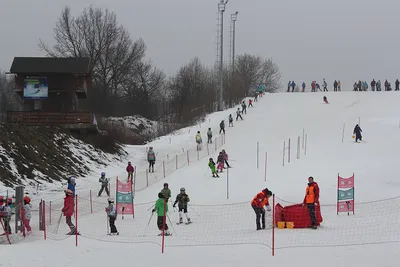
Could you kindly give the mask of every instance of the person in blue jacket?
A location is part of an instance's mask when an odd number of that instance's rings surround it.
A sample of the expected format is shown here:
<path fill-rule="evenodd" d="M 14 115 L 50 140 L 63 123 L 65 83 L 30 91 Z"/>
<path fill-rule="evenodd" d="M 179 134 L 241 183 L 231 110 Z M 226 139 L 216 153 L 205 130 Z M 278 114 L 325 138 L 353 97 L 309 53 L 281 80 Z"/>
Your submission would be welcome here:
<path fill-rule="evenodd" d="M 75 178 L 71 176 L 72 177 L 69 177 L 67 181 L 68 183 L 68 188 L 66 188 L 72 191 L 74 196 L 75 196 L 75 189 L 76 183 Z"/>

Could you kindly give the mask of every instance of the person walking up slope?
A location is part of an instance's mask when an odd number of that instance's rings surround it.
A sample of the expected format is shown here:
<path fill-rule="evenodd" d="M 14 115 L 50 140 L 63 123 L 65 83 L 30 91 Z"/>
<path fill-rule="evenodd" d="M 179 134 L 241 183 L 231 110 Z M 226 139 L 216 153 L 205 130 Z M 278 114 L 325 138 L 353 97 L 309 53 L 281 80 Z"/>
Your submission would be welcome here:
<path fill-rule="evenodd" d="M 209 160 L 209 161 L 208 165 L 210 169 L 212 172 L 212 176 L 215 177 L 219 178 L 219 176 L 217 172 L 216 173 L 216 168 L 215 163 L 211 157 Z"/>
<path fill-rule="evenodd" d="M 243 117 L 242 119 L 240 108 L 237 108 L 236 115 L 237 113 L 236 120 L 237 121 L 240 116 L 241 120 L 243 120 Z"/>
<path fill-rule="evenodd" d="M 197 150 L 201 150 L 202 139 L 201 136 L 200 131 L 198 131 L 195 137 L 195 140 L 197 144 Z"/>
<path fill-rule="evenodd" d="M 111 198 L 109 198 L 108 201 L 108 205 L 105 209 L 106 212 L 109 219 L 109 223 L 111 232 L 109 235 L 119 235 L 119 233 L 115 225 L 115 222 L 117 218 L 117 212 L 116 207 L 114 204 L 114 200 Z"/>
<path fill-rule="evenodd" d="M 229 122 L 228 126 L 231 127 L 233 127 L 233 119 L 232 114 L 229 114 Z"/>
<path fill-rule="evenodd" d="M 149 147 L 149 149 L 147 153 L 147 158 L 149 165 L 149 172 L 153 172 L 154 174 L 154 167 L 156 159 L 156 157 L 155 153 L 153 149 L 153 147 Z"/>
<path fill-rule="evenodd" d="M 128 182 L 129 180 L 129 179 L 133 179 L 133 176 L 134 168 L 131 164 L 131 162 L 128 162 L 128 166 L 126 168 L 127 174 L 128 172 Z"/>
<path fill-rule="evenodd" d="M 225 162 L 224 156 L 222 152 L 220 152 L 217 159 L 217 171 L 222 172 L 223 172 L 224 166 L 224 160 Z"/>
<path fill-rule="evenodd" d="M 74 224 L 72 222 L 72 216 L 74 213 L 74 208 L 75 206 L 73 193 L 71 190 L 67 189 L 68 190 L 65 190 L 64 207 L 63 206 L 62 211 L 64 215 L 66 218 L 66 222 L 70 229 L 70 232 L 66 234 L 68 235 L 75 235 L 76 233 L 76 228 Z"/>
<path fill-rule="evenodd" d="M 222 131 L 224 135 L 225 133 L 225 123 L 223 119 L 220 124 L 220 129 L 219 133 L 220 135 Z"/>
<path fill-rule="evenodd" d="M 161 192 L 164 196 L 165 197 L 167 202 L 168 202 L 168 201 L 171 196 L 171 189 L 170 191 L 168 183 L 164 183 L 163 187 L 164 185 L 164 187 L 161 191 Z"/>
<path fill-rule="evenodd" d="M 265 229 L 265 211 L 264 206 L 266 206 L 268 212 L 270 212 L 271 208 L 268 201 L 268 198 L 272 196 L 272 192 L 267 189 L 269 188 L 266 188 L 263 190 L 255 196 L 251 202 L 251 205 L 256 215 L 256 224 L 257 230 Z"/>
<path fill-rule="evenodd" d="M 311 226 L 308 227 L 312 229 L 317 229 L 316 215 L 315 210 L 315 205 L 319 205 L 319 194 L 320 192 L 318 184 L 314 182 L 314 178 L 310 176 L 308 179 L 308 185 L 306 189 L 306 193 L 305 197 L 303 201 L 303 206 L 306 205 L 308 209 L 311 221 Z"/>
<path fill-rule="evenodd" d="M 25 196 L 23 200 L 24 200 L 24 205 L 22 210 L 23 226 L 26 228 L 27 234 L 30 234 L 31 232 L 30 219 L 31 221 L 31 208 L 30 204 L 31 200 L 28 196 Z"/>
<path fill-rule="evenodd" d="M 358 140 L 362 141 L 362 133 L 361 135 L 362 130 L 358 124 L 357 124 L 354 129 L 353 133 L 355 136 L 355 142 L 359 143 L 358 142 Z"/>
<path fill-rule="evenodd" d="M 187 220 L 186 224 L 188 224 L 192 223 L 192 222 L 188 214 L 187 207 L 188 207 L 188 203 L 190 200 L 189 196 L 186 194 L 185 189 L 183 186 L 181 189 L 180 187 L 180 194 L 178 194 L 174 203 L 173 205 L 174 209 L 176 205 L 178 202 L 179 221 L 177 224 L 182 224 L 183 222 L 183 212 L 185 215 Z"/>
<path fill-rule="evenodd" d="M 159 235 L 160 237 L 162 234 L 162 231 L 165 230 L 165 235 L 167 236 L 171 235 L 168 230 L 169 229 L 167 224 L 166 221 L 166 212 L 168 212 L 168 204 L 165 199 L 163 194 L 160 192 L 158 195 L 159 199 L 157 200 L 154 209 L 153 208 L 152 212 L 157 212 L 157 216 L 158 216 L 157 220 L 157 224 L 158 228 L 161 232 Z"/>
<path fill-rule="evenodd" d="M 211 144 L 212 142 L 212 135 L 213 137 L 212 132 L 211 128 L 208 128 L 207 135 L 207 143 Z"/>
<path fill-rule="evenodd" d="M 103 191 L 104 189 L 105 191 L 107 195 L 107 196 L 111 196 L 110 195 L 108 187 L 109 181 L 111 179 L 107 178 L 106 179 L 106 174 L 107 173 L 103 172 L 101 174 L 101 178 L 100 176 L 99 181 L 101 184 L 101 188 L 98 194 L 98 197 L 100 197 Z"/>

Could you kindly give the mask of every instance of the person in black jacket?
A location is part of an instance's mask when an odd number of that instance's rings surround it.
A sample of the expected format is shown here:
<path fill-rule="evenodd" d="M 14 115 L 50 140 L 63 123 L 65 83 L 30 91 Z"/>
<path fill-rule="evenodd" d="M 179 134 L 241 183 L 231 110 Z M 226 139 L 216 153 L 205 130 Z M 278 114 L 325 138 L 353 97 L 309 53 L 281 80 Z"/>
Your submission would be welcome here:
<path fill-rule="evenodd" d="M 354 129 L 353 134 L 355 134 L 355 142 L 358 142 L 358 140 L 362 141 L 362 133 L 361 135 L 362 130 L 358 124 L 357 124 Z"/>
<path fill-rule="evenodd" d="M 182 187 L 180 190 L 180 194 L 178 194 L 174 203 L 173 205 L 174 209 L 176 205 L 178 202 L 179 214 L 179 224 L 183 223 L 183 212 L 185 215 L 187 220 L 186 224 L 192 223 L 191 222 L 191 220 L 189 216 L 188 215 L 187 206 L 188 208 L 188 203 L 190 200 L 189 196 L 186 194 L 185 190 L 186 189 Z"/>
<path fill-rule="evenodd" d="M 222 131 L 224 135 L 225 133 L 225 123 L 223 119 L 220 124 L 220 129 L 219 133 L 221 134 Z"/>

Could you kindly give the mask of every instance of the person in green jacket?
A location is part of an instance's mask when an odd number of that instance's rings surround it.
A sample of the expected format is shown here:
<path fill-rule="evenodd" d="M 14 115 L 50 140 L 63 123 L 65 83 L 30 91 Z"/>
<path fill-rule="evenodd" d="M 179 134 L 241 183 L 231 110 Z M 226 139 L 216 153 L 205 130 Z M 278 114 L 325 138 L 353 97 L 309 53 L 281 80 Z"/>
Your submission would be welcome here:
<path fill-rule="evenodd" d="M 164 183 L 164 187 L 161 191 L 161 192 L 164 196 L 165 197 L 167 202 L 168 202 L 168 201 L 171 196 L 171 189 L 170 191 L 168 183 Z"/>
<path fill-rule="evenodd" d="M 209 160 L 209 161 L 208 165 L 212 172 L 212 176 L 214 177 L 218 177 L 219 179 L 219 176 L 217 172 L 216 173 L 216 168 L 215 163 L 211 157 Z"/>
<path fill-rule="evenodd" d="M 166 216 L 167 216 L 166 212 L 168 212 L 168 204 L 163 194 L 160 192 L 158 195 L 159 199 L 157 200 L 154 209 L 153 208 L 152 212 L 157 212 L 157 217 L 158 215 L 157 222 L 158 229 L 162 232 L 158 235 L 162 235 L 163 228 L 166 230 L 165 231 L 165 235 L 167 236 L 171 235 L 168 230 L 169 229 L 167 224 L 166 221 Z M 163 227 L 164 226 L 165 226 L 165 228 Z M 165 210 L 164 208 L 165 206 Z"/>

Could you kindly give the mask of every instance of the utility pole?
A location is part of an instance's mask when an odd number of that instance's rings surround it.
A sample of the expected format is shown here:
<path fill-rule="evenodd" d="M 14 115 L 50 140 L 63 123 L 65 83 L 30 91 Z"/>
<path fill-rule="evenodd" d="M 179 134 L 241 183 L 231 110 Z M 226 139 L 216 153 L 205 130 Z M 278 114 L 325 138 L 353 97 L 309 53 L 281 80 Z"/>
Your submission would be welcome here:
<path fill-rule="evenodd" d="M 223 92 L 223 83 L 224 79 L 223 70 L 223 15 L 225 11 L 226 7 L 227 4 L 229 0 L 221 0 L 218 4 L 218 12 L 220 16 L 220 41 L 219 43 L 220 47 L 219 70 L 220 86 L 219 90 L 218 99 L 218 110 L 221 111 L 224 109 Z"/>

